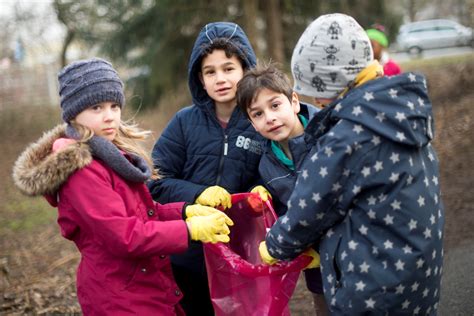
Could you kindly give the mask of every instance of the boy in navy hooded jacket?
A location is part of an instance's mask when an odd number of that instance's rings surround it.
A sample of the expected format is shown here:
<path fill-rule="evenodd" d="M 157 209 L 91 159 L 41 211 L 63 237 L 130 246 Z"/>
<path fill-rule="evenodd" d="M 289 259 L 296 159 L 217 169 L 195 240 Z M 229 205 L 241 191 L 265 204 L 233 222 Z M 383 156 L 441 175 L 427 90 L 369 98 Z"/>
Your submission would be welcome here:
<path fill-rule="evenodd" d="M 313 140 L 312 148 L 301 165 L 294 190 L 289 200 L 287 213 L 274 224 L 260 248 L 262 259 L 268 263 L 293 258 L 319 240 L 319 245 L 324 294 L 332 315 L 436 315 L 438 307 L 443 256 L 443 240 L 444 212 L 440 194 L 438 161 L 431 143 L 433 136 L 433 115 L 424 76 L 408 73 L 393 77 L 384 77 L 381 65 L 374 60 L 368 37 L 360 25 L 351 17 L 341 14 L 328 14 L 320 17 L 311 23 L 298 41 L 292 56 L 292 70 L 295 81 L 295 92 L 312 97 L 325 106 L 309 123 L 305 131 Z"/>
<path fill-rule="evenodd" d="M 308 121 L 319 111 L 316 107 L 299 102 L 298 96 L 293 90 L 287 76 L 273 65 L 258 67 L 247 72 L 238 85 L 237 100 L 242 112 L 246 114 L 254 127 L 266 140 L 266 145 L 259 166 L 259 173 L 264 186 L 257 186 L 252 190 L 258 192 L 264 201 L 268 199 L 268 192 L 271 196 L 274 208 L 279 217 L 284 215 L 288 208 L 287 202 L 293 190 L 299 170 L 300 165 L 312 146 L 304 132 L 304 128 L 308 125 Z M 307 288 L 312 294 L 316 316 L 327 316 L 327 307 L 324 299 L 322 285 L 320 267 L 304 270 Z"/>
<path fill-rule="evenodd" d="M 198 35 L 191 54 L 188 69 L 188 81 L 193 100 L 193 105 L 180 110 L 169 123 L 155 145 L 152 154 L 155 166 L 160 170 L 162 178 L 148 184 L 153 197 L 162 203 L 177 201 L 195 202 L 204 205 L 227 208 L 231 206 L 230 193 L 246 192 L 257 183 L 262 139 L 241 112 L 236 102 L 237 83 L 242 77 L 245 70 L 254 67 L 256 63 L 256 56 L 244 32 L 237 24 L 225 22 L 214 22 L 206 25 Z M 188 315 L 213 315 L 213 310 L 209 295 L 208 282 L 201 243 L 194 243 L 186 253 L 171 257 L 174 276 L 184 295 L 182 305 Z"/>

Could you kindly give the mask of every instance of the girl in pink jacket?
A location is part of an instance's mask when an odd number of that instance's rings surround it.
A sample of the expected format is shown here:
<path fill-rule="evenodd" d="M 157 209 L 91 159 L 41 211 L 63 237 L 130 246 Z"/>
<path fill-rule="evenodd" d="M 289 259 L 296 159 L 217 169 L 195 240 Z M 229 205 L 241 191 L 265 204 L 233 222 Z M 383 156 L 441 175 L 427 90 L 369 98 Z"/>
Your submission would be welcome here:
<path fill-rule="evenodd" d="M 148 132 L 121 121 L 121 111 L 124 104 L 123 84 L 111 64 L 104 60 L 95 58 L 75 62 L 65 67 L 58 75 L 60 91 L 63 124 L 46 133 L 35 143 L 29 146 L 16 161 L 13 172 L 14 181 L 21 191 L 29 195 L 44 195 L 53 206 L 58 207 L 58 221 L 63 236 L 74 242 L 81 253 L 81 259 L 77 272 L 77 295 L 84 315 L 183 315 L 178 303 L 182 295 L 172 276 L 168 255 L 185 251 L 188 247 L 189 239 L 210 242 L 228 241 L 229 226 L 233 223 L 225 214 L 212 208 L 198 205 L 188 205 L 179 202 L 161 205 L 153 201 L 144 183 L 149 177 L 157 177 L 156 172 L 151 171 L 149 158 L 136 142 L 148 137 Z"/>

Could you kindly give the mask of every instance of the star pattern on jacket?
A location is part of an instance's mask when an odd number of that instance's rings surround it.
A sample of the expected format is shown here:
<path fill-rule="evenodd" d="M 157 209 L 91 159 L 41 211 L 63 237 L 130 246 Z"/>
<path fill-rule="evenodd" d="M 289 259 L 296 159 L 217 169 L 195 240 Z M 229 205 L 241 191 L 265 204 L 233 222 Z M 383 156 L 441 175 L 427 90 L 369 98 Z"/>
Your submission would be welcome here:
<path fill-rule="evenodd" d="M 331 108 L 325 109 L 329 114 L 315 116 L 317 141 L 302 165 L 305 177 L 300 176 L 288 203 L 288 213 L 277 221 L 266 237 L 269 254 L 281 259 L 293 258 L 320 239 L 321 267 L 326 298 L 332 312 L 353 314 L 369 312 L 382 313 L 402 311 L 408 314 L 435 314 L 438 307 L 440 282 L 442 269 L 443 207 L 440 197 L 438 162 L 435 152 L 430 143 L 432 136 L 432 121 L 431 104 L 427 96 L 425 79 L 419 75 L 409 73 L 389 79 L 378 79 L 372 84 L 367 84 L 351 98 L 350 93 Z"/>

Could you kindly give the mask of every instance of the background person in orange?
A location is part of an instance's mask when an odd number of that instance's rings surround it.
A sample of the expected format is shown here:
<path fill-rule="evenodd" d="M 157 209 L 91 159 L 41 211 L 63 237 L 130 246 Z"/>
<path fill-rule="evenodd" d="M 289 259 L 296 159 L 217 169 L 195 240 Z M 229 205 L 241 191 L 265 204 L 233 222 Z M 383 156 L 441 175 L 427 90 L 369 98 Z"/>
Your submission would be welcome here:
<path fill-rule="evenodd" d="M 374 58 L 378 60 L 382 64 L 385 76 L 392 76 L 397 75 L 401 73 L 401 69 L 399 65 L 395 61 L 390 58 L 386 49 L 389 43 L 388 39 L 385 33 L 385 27 L 379 24 L 374 24 L 371 28 L 366 30 L 368 36 L 371 42 L 372 48 L 373 48 Z"/>

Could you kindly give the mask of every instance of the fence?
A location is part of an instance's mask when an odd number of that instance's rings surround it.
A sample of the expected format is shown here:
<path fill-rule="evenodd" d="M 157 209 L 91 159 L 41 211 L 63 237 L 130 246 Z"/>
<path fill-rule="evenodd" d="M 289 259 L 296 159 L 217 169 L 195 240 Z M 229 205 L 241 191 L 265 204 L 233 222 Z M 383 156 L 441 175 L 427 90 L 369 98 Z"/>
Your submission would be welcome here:
<path fill-rule="evenodd" d="M 24 67 L 17 65 L 13 65 L 6 69 L 0 69 L 0 110 L 8 108 L 26 105 L 42 106 L 47 105 L 57 105 L 59 101 L 57 89 L 57 72 L 59 68 L 56 64 L 46 64 L 44 65 L 37 65 L 33 67 Z"/>

